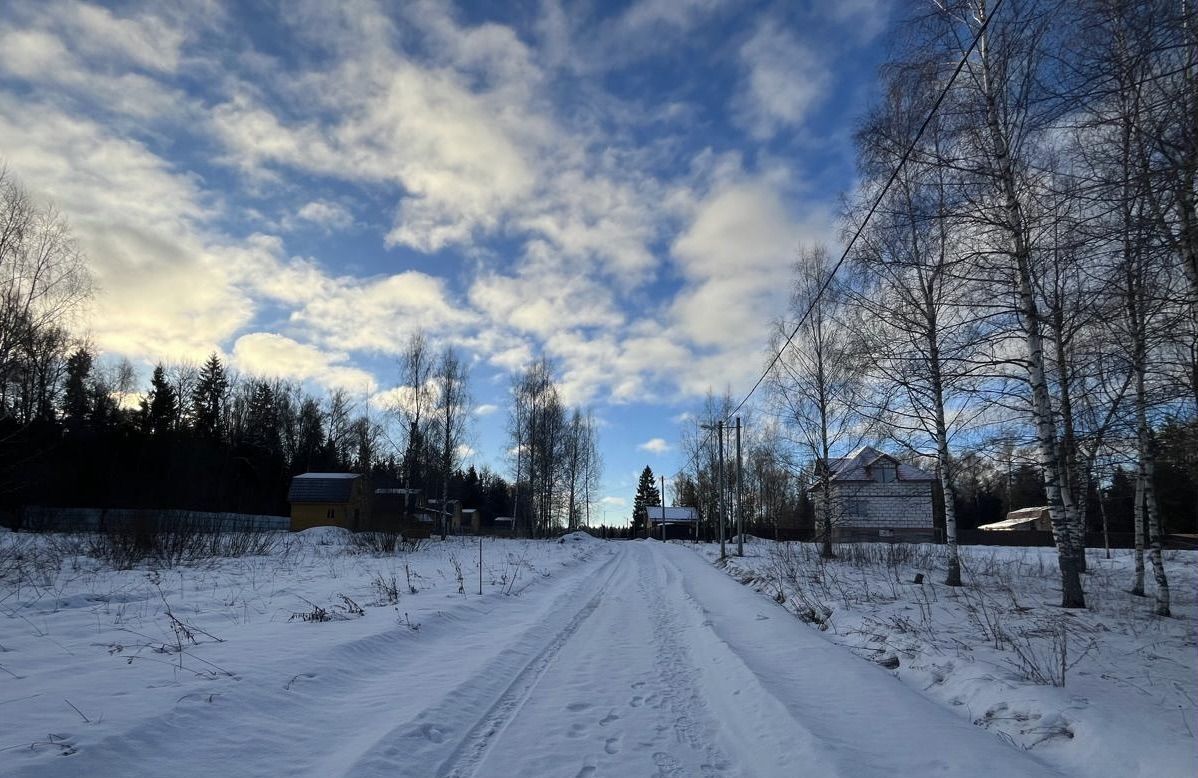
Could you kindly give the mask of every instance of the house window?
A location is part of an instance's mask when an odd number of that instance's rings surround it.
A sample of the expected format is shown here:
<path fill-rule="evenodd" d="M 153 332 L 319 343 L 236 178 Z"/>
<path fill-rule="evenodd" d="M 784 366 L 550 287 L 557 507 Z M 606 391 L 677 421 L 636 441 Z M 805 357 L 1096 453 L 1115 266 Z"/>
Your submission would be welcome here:
<path fill-rule="evenodd" d="M 892 464 L 884 463 L 875 466 L 873 469 L 874 473 L 874 479 L 876 482 L 887 483 L 893 482 L 897 480 L 897 467 Z"/>
<path fill-rule="evenodd" d="M 844 518 L 866 518 L 868 515 L 868 501 L 864 499 L 854 498 L 847 498 L 840 501 L 841 512 Z"/>

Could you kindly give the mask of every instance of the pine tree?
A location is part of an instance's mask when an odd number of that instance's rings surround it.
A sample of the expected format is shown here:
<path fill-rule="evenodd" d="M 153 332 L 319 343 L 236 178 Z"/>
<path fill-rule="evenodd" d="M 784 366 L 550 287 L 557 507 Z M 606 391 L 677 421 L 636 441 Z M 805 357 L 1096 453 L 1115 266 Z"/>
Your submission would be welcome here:
<path fill-rule="evenodd" d="M 229 382 L 219 357 L 214 352 L 202 368 L 191 397 L 191 418 L 193 429 L 199 437 L 220 440 L 224 435 L 223 415 Z"/>
<path fill-rule="evenodd" d="M 656 484 L 655 477 L 650 467 L 646 465 L 639 478 L 634 504 L 632 526 L 634 533 L 642 531 L 648 527 L 646 508 L 650 506 L 662 506 L 661 494 Z"/>

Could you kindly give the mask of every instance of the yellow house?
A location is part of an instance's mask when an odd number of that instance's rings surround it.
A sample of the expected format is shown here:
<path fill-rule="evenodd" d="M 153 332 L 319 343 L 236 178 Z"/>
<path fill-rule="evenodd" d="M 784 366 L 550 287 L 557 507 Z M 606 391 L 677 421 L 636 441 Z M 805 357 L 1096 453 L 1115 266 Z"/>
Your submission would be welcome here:
<path fill-rule="evenodd" d="M 355 530 L 363 528 L 367 520 L 367 503 L 363 480 L 360 475 L 351 473 L 306 473 L 293 477 L 288 496 L 291 507 L 291 531 L 298 531 L 319 526 L 337 526 Z"/>

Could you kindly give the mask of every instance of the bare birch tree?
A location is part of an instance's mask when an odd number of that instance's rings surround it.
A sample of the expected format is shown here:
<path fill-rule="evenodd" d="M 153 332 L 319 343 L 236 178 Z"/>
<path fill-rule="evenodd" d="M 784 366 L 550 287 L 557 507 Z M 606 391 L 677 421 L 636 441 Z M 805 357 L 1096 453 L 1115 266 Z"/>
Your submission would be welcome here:
<path fill-rule="evenodd" d="M 409 335 L 399 359 L 399 370 L 401 385 L 401 395 L 393 404 L 390 412 L 401 420 L 404 449 L 401 453 L 405 489 L 417 488 L 416 484 L 423 482 L 422 471 L 424 452 L 427 445 L 429 420 L 429 407 L 432 401 L 430 387 L 434 366 L 434 357 L 430 350 L 425 332 L 420 328 Z"/>
<path fill-rule="evenodd" d="M 471 397 L 468 384 L 469 370 L 455 349 L 447 345 L 442 350 L 437 359 L 431 382 L 435 388 L 435 403 L 433 409 L 432 430 L 440 448 L 441 500 L 441 537 L 445 540 L 449 516 L 448 509 L 448 485 L 455 467 L 460 458 L 459 447 L 464 444 L 471 412 Z"/>
<path fill-rule="evenodd" d="M 800 322 L 797 335 L 782 352 L 769 377 L 770 394 L 795 443 L 806 453 L 812 467 L 817 499 L 821 556 L 831 558 L 834 554 L 832 545 L 833 531 L 845 506 L 835 499 L 830 488 L 832 456 L 846 453 L 861 443 L 865 436 L 864 419 L 858 408 L 864 386 L 864 372 L 858 338 L 838 319 L 845 302 L 842 281 L 833 277 L 828 254 L 823 245 L 803 248 L 795 268 L 795 279 L 790 311 L 793 321 Z M 785 337 L 795 326 L 789 321 L 778 321 L 772 350 L 781 348 Z"/>

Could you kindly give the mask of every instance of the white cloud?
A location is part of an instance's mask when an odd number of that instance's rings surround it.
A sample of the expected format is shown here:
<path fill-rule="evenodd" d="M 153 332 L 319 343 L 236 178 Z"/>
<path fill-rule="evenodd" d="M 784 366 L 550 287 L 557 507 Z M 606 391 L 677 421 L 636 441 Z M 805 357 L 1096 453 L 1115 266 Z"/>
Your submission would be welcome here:
<path fill-rule="evenodd" d="M 800 126 L 827 90 L 829 79 L 826 66 L 816 51 L 786 31 L 784 26 L 767 19 L 761 23 L 754 34 L 740 49 L 740 58 L 746 72 L 744 84 L 734 103 L 734 115 L 740 124 L 746 128 L 758 139 L 768 139 L 780 132 Z"/>
<path fill-rule="evenodd" d="M 600 501 L 601 504 L 613 507 L 618 507 L 622 508 L 627 506 L 627 502 L 626 498 L 613 496 L 605 496 Z"/>
<path fill-rule="evenodd" d="M 328 230 L 344 229 L 352 225 L 354 221 L 353 217 L 347 208 L 339 204 L 321 200 L 315 200 L 307 203 L 297 211 L 296 216 L 301 220 L 306 221 Z"/>
<path fill-rule="evenodd" d="M 240 336 L 233 346 L 232 363 L 242 370 L 255 375 L 313 381 L 328 388 L 343 388 L 355 393 L 368 394 L 376 391 L 376 381 L 370 373 L 346 364 L 349 355 L 342 353 L 329 353 L 309 344 L 304 344 L 277 333 L 257 332 Z"/>
<path fill-rule="evenodd" d="M 56 108 L 0 93 L 0 142 L 12 171 L 37 197 L 53 201 L 68 217 L 80 247 L 89 258 L 98 289 L 91 313 L 91 334 L 97 346 L 133 357 L 201 359 L 248 322 L 255 308 L 236 280 L 240 271 L 231 264 L 227 245 L 199 225 L 212 204 L 190 176 L 181 175 L 139 143 L 115 137 L 94 121 L 69 116 Z M 251 247 L 238 250 L 243 257 L 255 252 Z"/>
<path fill-rule="evenodd" d="M 494 404 L 479 404 L 474 410 L 475 414 L 479 416 L 485 416 L 493 414 L 499 410 L 499 406 Z"/>
<path fill-rule="evenodd" d="M 893 5 L 887 0 L 839 0 L 839 2 L 828 4 L 827 8 L 833 17 L 860 40 L 867 41 L 873 38 L 886 27 Z"/>
<path fill-rule="evenodd" d="M 636 449 L 657 455 L 661 455 L 673 449 L 672 447 L 665 439 L 656 437 L 638 445 Z"/>
<path fill-rule="evenodd" d="M 347 276 L 332 278 L 323 276 L 308 263 L 301 262 L 294 265 L 295 275 L 285 283 L 286 272 L 261 286 L 263 290 L 297 305 L 290 317 L 290 322 L 330 348 L 398 353 L 407 334 L 419 327 L 446 333 L 478 322 L 477 315 L 460 307 L 451 300 L 444 280 L 421 272 L 411 271 L 365 280 Z"/>

